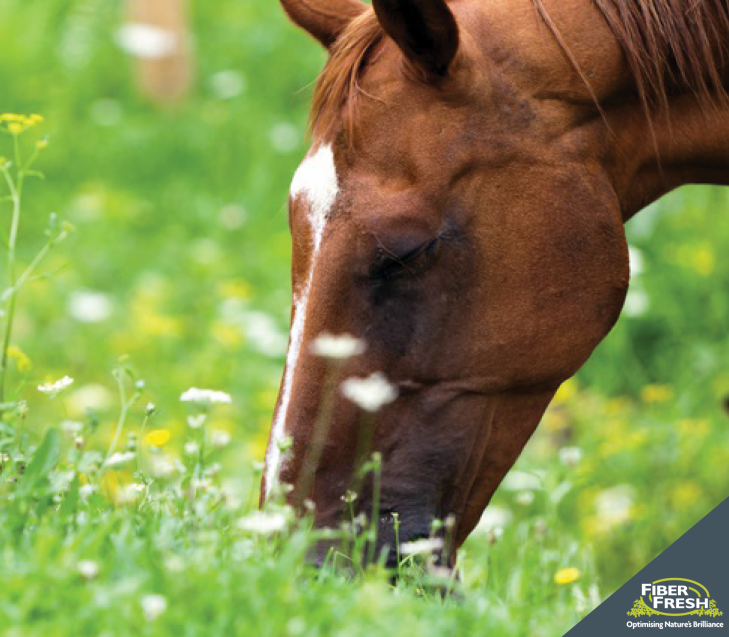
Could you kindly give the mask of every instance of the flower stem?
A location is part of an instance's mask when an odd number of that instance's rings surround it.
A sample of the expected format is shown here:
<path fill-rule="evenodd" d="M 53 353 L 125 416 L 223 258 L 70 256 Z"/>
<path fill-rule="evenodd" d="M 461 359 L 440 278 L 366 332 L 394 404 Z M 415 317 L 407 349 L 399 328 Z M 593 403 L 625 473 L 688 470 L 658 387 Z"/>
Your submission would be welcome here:
<path fill-rule="evenodd" d="M 121 409 L 115 433 L 113 439 L 106 456 L 105 462 L 111 457 L 114 452 L 123 428 L 131 401 L 127 403 L 124 385 L 124 378 L 122 373 L 119 371 L 115 374 L 119 389 L 121 401 Z"/>
<path fill-rule="evenodd" d="M 3 172 L 9 189 L 13 207 L 10 233 L 8 243 L 8 279 L 11 290 L 6 324 L 2 347 L 2 359 L 0 365 L 0 403 L 5 403 L 6 395 L 6 381 L 8 362 L 8 352 L 12 334 L 17 294 L 15 274 L 15 258 L 16 246 L 20 215 L 23 179 L 23 171 L 19 170 L 17 176 L 17 185 L 13 180 L 8 169 L 4 167 Z M 17 134 L 14 138 L 16 166 L 20 164 L 20 153 Z"/>
<path fill-rule="evenodd" d="M 302 463 L 301 469 L 298 477 L 294 497 L 294 507 L 299 509 L 305 499 L 313 496 L 313 492 L 315 477 L 324 449 L 333 416 L 336 399 L 336 383 L 341 367 L 335 363 L 328 368 L 324 384 L 324 393 L 311 435 L 308 447 Z"/>

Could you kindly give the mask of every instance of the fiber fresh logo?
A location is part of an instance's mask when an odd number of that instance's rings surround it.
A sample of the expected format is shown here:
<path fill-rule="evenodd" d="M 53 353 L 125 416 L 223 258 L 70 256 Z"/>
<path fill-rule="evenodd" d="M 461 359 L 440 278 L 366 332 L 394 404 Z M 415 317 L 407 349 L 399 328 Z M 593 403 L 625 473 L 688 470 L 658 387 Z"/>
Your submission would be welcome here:
<path fill-rule="evenodd" d="M 641 597 L 634 602 L 634 606 L 627 614 L 634 617 L 658 615 L 671 616 L 679 616 L 694 615 L 715 617 L 723 615 L 706 587 L 695 581 L 683 578 L 668 578 L 641 584 Z"/>

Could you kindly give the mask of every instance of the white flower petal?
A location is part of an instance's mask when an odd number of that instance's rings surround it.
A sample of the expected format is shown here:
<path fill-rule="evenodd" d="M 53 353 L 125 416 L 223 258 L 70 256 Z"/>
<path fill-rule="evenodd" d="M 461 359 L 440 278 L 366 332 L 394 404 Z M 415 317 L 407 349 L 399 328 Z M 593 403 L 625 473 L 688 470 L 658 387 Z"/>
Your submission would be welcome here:
<path fill-rule="evenodd" d="M 637 248 L 631 245 L 628 248 L 629 254 L 630 272 L 633 276 L 637 276 L 643 273 L 645 268 L 644 265 L 645 261 L 642 252 Z"/>
<path fill-rule="evenodd" d="M 364 341 L 349 334 L 344 334 L 336 336 L 323 331 L 312 343 L 310 349 L 313 354 L 325 358 L 340 360 L 344 360 L 361 354 L 366 350 L 366 345 Z"/>
<path fill-rule="evenodd" d="M 68 303 L 67 308 L 72 317 L 80 322 L 89 323 L 96 323 L 101 322 L 107 319 L 111 316 L 113 307 L 110 299 L 108 295 L 101 292 L 88 290 L 74 292 L 71 296 Z"/>
<path fill-rule="evenodd" d="M 214 447 L 221 448 L 227 446 L 231 441 L 231 435 L 226 431 L 220 430 L 216 430 L 211 433 L 211 442 Z"/>
<path fill-rule="evenodd" d="M 270 513 L 268 512 L 256 511 L 238 521 L 237 526 L 242 530 L 264 535 L 275 533 L 285 530 L 288 524 L 288 517 L 283 513 L 276 512 Z"/>
<path fill-rule="evenodd" d="M 530 490 L 534 491 L 542 489 L 542 481 L 539 476 L 534 474 L 516 470 L 512 470 L 507 474 L 502 483 L 502 488 L 512 491 L 517 491 Z"/>
<path fill-rule="evenodd" d="M 425 554 L 429 554 L 442 549 L 444 545 L 444 542 L 442 538 L 428 538 L 404 543 L 400 547 L 400 553 L 404 555 Z"/>
<path fill-rule="evenodd" d="M 650 307 L 650 298 L 646 292 L 638 287 L 633 287 L 628 292 L 623 309 L 623 313 L 629 317 L 639 317 L 645 315 L 648 311 Z"/>
<path fill-rule="evenodd" d="M 193 387 L 184 392 L 179 399 L 183 402 L 189 402 L 204 405 L 227 403 L 231 403 L 232 401 L 231 396 L 225 392 L 206 389 L 199 389 Z"/>
<path fill-rule="evenodd" d="M 512 512 L 505 508 L 495 505 L 489 505 L 484 512 L 475 530 L 482 533 L 495 532 L 507 525 L 512 520 Z"/>
<path fill-rule="evenodd" d="M 72 384 L 73 384 L 74 380 L 68 376 L 64 376 L 64 377 L 58 380 L 58 381 L 46 383 L 38 386 L 38 389 L 40 392 L 52 395 L 56 395 Z"/>
<path fill-rule="evenodd" d="M 95 561 L 89 560 L 82 560 L 78 562 L 77 567 L 78 572 L 87 580 L 94 579 L 99 573 L 100 569 L 99 565 Z"/>
<path fill-rule="evenodd" d="M 351 378 L 344 381 L 341 386 L 341 390 L 343 395 L 364 410 L 373 413 L 378 411 L 384 406 L 394 401 L 397 397 L 398 393 L 396 387 L 387 381 L 386 377 L 381 372 L 377 372 L 366 378 Z"/>
<path fill-rule="evenodd" d="M 164 596 L 156 594 L 152 594 L 142 597 L 141 602 L 142 609 L 144 616 L 147 621 L 154 621 L 159 616 L 167 610 L 167 601 Z"/>
<path fill-rule="evenodd" d="M 570 447 L 564 447 L 559 450 L 559 458 L 561 462 L 567 466 L 572 467 L 579 463 L 583 455 L 582 450 L 578 447 L 572 446 Z"/>
<path fill-rule="evenodd" d="M 112 468 L 118 467 L 123 465 L 135 459 L 135 453 L 130 451 L 131 452 L 116 452 L 109 457 L 104 463 L 104 466 Z"/>
<path fill-rule="evenodd" d="M 607 531 L 615 527 L 623 524 L 631 519 L 633 512 L 633 507 L 635 496 L 635 490 L 630 484 L 622 484 L 604 490 L 597 494 L 595 501 L 598 525 L 602 531 Z"/>

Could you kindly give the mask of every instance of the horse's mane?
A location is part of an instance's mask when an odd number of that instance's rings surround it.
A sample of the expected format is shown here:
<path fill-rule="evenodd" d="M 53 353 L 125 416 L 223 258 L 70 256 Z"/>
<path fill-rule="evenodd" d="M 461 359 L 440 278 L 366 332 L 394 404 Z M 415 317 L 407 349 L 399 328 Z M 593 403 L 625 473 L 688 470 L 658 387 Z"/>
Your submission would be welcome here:
<path fill-rule="evenodd" d="M 722 74 L 729 61 L 729 3 L 725 0 L 592 0 L 604 17 L 620 45 L 634 77 L 639 98 L 648 114 L 657 106 L 666 106 L 671 91 L 691 91 L 708 104 L 728 98 Z M 368 7 L 361 15 L 352 21 L 331 48 L 329 60 L 318 80 L 314 95 L 310 126 L 313 135 L 330 133 L 337 125 L 344 124 L 345 131 L 351 134 L 360 90 L 359 81 L 364 69 L 375 54 L 384 34 L 372 9 Z M 533 0 L 537 10 L 588 87 L 589 82 L 546 9 L 543 0 Z"/>
<path fill-rule="evenodd" d="M 657 106 L 666 106 L 670 93 L 675 91 L 692 92 L 707 104 L 726 99 L 727 95 L 722 74 L 729 59 L 729 4 L 724 0 L 592 0 L 602 14 L 621 47 L 635 81 L 639 98 L 648 112 Z M 587 81 L 545 8 L 542 0 L 533 0 L 537 10 L 555 36 L 584 81 Z"/>

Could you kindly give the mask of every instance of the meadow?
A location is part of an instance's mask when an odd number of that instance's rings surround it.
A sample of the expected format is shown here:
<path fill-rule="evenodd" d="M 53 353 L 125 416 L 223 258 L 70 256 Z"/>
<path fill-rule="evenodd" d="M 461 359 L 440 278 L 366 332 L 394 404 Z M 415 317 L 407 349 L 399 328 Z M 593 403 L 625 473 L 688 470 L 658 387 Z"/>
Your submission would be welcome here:
<path fill-rule="evenodd" d="M 445 582 L 456 594 L 443 599 L 436 588 L 443 583 L 421 558 L 407 558 L 401 583 L 394 588 L 385 569 L 313 571 L 302 559 L 316 534 L 281 507 L 256 515 L 261 464 L 284 361 L 290 304 L 290 242 L 285 205 L 291 174 L 306 151 L 307 100 L 325 54 L 287 22 L 275 0 L 191 4 L 196 79 L 190 97 L 172 109 L 154 106 L 136 92 L 129 56 L 118 46 L 121 6 L 100 0 L 0 0 L 0 114 L 41 114 L 44 121 L 4 119 L 0 125 L 0 209 L 1 336 L 9 335 L 0 411 L 0 634 L 16 637 L 79 635 L 434 635 L 560 635 L 729 495 L 729 261 L 729 189 L 693 186 L 671 194 L 628 223 L 633 271 L 629 298 L 621 321 L 577 377 L 564 385 L 550 411 L 459 556 L 459 580 Z M 23 159 L 39 154 L 23 183 L 21 208 L 14 210 L 13 191 L 18 185 L 15 140 Z M 225 392 L 209 400 L 185 393 L 194 386 Z"/>

